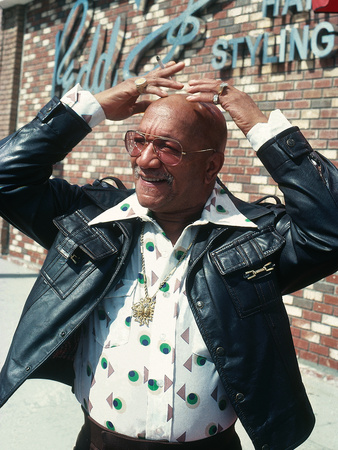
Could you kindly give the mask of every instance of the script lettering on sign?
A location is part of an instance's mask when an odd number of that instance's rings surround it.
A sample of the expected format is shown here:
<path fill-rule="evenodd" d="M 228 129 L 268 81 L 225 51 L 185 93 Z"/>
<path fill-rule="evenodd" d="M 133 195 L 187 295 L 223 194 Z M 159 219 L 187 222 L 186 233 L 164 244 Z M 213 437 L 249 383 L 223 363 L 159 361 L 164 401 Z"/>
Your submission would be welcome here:
<path fill-rule="evenodd" d="M 94 93 L 102 91 L 111 85 L 111 80 L 116 64 L 117 60 L 122 48 L 123 39 L 125 34 L 125 28 L 126 20 L 124 16 L 117 16 L 111 35 L 107 51 L 102 53 L 97 57 L 99 47 L 103 48 L 101 25 L 96 28 L 88 60 L 79 70 L 76 66 L 75 58 L 84 39 L 90 28 L 93 15 L 88 6 L 88 0 L 77 0 L 69 14 L 63 30 L 57 34 L 55 48 L 55 63 L 53 77 L 52 95 L 62 95 L 77 83 L 81 83 L 82 87 Z"/>
<path fill-rule="evenodd" d="M 146 51 L 153 46 L 159 41 L 165 37 L 170 47 L 163 61 L 165 63 L 173 59 L 178 53 L 180 49 L 189 43 L 193 42 L 198 36 L 201 22 L 199 18 L 192 16 L 201 9 L 216 1 L 214 0 L 189 0 L 186 10 L 177 17 L 169 21 L 151 33 L 130 52 L 125 62 L 123 70 L 123 74 L 124 80 L 135 75 L 134 70 L 138 62 Z"/>
<path fill-rule="evenodd" d="M 126 30 L 126 17 L 121 15 L 116 18 L 107 51 L 98 57 L 99 47 L 103 47 L 101 40 L 101 25 L 96 28 L 88 60 L 81 68 L 76 67 L 75 61 L 76 55 L 91 25 L 93 13 L 89 11 L 88 0 L 77 0 L 69 14 L 63 31 L 56 36 L 55 55 L 55 63 L 52 93 L 61 95 L 77 83 L 81 84 L 83 88 L 95 93 L 99 92 L 117 83 L 117 61 L 121 52 Z M 200 31 L 201 20 L 193 15 L 216 0 L 189 0 L 187 7 L 179 16 L 169 21 L 149 34 L 137 45 L 129 53 L 123 67 L 122 76 L 126 79 L 136 75 L 135 68 L 146 51 L 161 40 L 165 38 L 168 44 L 168 50 L 166 56 L 163 60 L 164 63 L 174 58 L 183 47 L 197 39 Z M 136 7 L 142 10 L 146 4 L 146 0 L 135 0 Z"/>

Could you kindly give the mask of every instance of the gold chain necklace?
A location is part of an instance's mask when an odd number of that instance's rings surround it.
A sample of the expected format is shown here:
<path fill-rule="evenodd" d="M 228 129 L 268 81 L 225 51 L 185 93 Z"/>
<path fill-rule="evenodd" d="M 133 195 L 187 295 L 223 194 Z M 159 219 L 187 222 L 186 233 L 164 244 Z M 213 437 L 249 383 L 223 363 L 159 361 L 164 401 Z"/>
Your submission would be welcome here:
<path fill-rule="evenodd" d="M 142 266 L 142 272 L 144 280 L 144 286 L 145 296 L 139 302 L 132 306 L 133 316 L 136 322 L 139 322 L 141 327 L 145 324 L 149 327 L 149 323 L 153 320 L 154 310 L 155 312 L 156 296 L 157 294 L 167 281 L 173 274 L 185 258 L 188 252 L 192 246 L 196 238 L 197 233 L 192 241 L 188 247 L 179 259 L 177 263 L 169 273 L 163 280 L 154 294 L 150 298 L 148 290 L 146 274 L 145 266 L 144 249 L 144 232 L 145 224 L 143 224 L 141 232 L 140 241 L 141 254 Z"/>

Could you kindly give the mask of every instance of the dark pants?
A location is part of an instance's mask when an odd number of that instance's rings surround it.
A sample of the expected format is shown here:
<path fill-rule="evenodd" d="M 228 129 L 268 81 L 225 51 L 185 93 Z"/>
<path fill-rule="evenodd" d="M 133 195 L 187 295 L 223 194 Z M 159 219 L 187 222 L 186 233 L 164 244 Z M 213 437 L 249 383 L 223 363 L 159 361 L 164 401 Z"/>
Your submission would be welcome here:
<path fill-rule="evenodd" d="M 172 443 L 164 441 L 160 441 L 132 438 L 111 431 L 103 427 L 94 421 L 87 415 L 85 415 L 85 423 L 82 428 L 78 437 L 74 450 L 169 450 L 169 447 L 184 450 L 242 450 L 239 438 L 233 426 L 226 430 L 211 437 L 202 440 L 183 443 Z"/>

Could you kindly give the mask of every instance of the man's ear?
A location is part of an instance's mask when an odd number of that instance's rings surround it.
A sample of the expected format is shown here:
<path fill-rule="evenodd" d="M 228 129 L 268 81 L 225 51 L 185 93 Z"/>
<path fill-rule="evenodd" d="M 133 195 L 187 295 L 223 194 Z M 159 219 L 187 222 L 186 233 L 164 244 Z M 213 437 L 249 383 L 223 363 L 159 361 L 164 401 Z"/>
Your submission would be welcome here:
<path fill-rule="evenodd" d="M 220 152 L 214 152 L 208 159 L 206 163 L 205 180 L 206 184 L 209 184 L 215 180 L 218 174 L 221 170 L 224 162 L 224 154 Z"/>

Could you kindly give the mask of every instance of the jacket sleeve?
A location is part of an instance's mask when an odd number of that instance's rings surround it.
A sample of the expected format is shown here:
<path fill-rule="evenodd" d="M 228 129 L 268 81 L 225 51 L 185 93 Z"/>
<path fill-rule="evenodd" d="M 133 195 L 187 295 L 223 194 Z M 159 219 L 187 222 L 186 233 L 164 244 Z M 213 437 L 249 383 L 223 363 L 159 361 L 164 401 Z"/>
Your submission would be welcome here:
<path fill-rule="evenodd" d="M 281 253 L 278 272 L 283 294 L 290 293 L 314 282 L 336 271 L 338 266 L 338 171 L 332 163 L 313 150 L 297 127 L 293 127 L 270 140 L 260 148 L 257 154 L 273 178 L 278 184 L 284 195 L 286 214 L 279 215 L 276 228 L 285 237 L 285 245 Z"/>
<path fill-rule="evenodd" d="M 52 166 L 63 159 L 91 130 L 84 120 L 73 111 L 58 100 L 54 98 L 39 112 L 35 119 L 12 135 L 0 142 L 0 213 L 7 221 L 46 248 L 49 248 L 53 241 L 57 231 L 53 224 L 53 219 L 69 210 L 81 193 L 81 187 L 73 186 L 64 180 L 50 178 L 52 174 Z"/>

